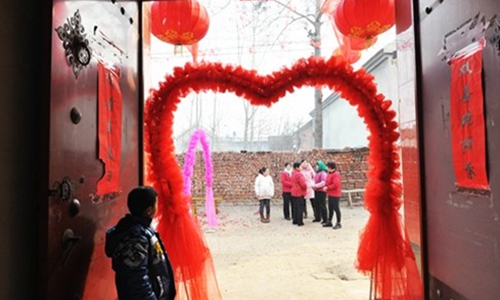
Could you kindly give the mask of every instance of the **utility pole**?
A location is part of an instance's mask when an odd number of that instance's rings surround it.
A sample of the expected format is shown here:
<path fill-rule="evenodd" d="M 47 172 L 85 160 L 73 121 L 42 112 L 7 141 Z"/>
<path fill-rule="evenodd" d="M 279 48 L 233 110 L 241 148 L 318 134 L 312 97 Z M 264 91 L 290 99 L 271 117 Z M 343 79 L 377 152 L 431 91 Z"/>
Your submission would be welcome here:
<path fill-rule="evenodd" d="M 323 97 L 322 88 L 319 86 L 314 89 L 315 109 L 313 126 L 314 138 L 314 148 L 322 148 L 323 134 L 322 109 L 322 103 Z M 321 0 L 316 0 L 316 10 L 314 24 L 314 33 L 312 37 L 315 57 L 321 58 L 321 28 L 322 24 L 321 19 L 322 14 L 321 9 Z"/>

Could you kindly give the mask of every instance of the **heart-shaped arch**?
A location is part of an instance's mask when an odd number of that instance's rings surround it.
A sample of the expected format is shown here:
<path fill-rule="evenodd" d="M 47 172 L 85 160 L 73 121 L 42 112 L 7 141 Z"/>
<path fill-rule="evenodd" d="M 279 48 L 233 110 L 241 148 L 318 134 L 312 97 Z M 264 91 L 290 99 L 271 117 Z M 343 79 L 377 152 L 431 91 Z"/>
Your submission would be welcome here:
<path fill-rule="evenodd" d="M 204 294 L 208 288 L 203 284 L 207 266 L 212 267 L 211 255 L 198 224 L 189 215 L 183 188 L 182 174 L 176 160 L 172 135 L 174 113 L 181 98 L 192 92 L 196 93 L 209 90 L 216 92 L 232 92 L 256 105 L 270 106 L 286 95 L 303 86 L 325 86 L 337 92 L 353 106 L 357 108 L 358 114 L 364 121 L 370 132 L 368 139 L 370 152 L 368 159 L 369 166 L 364 205 L 370 213 L 369 220 L 360 237 L 356 267 L 364 273 L 372 272 L 377 294 L 383 299 L 388 299 L 408 293 L 407 277 L 409 264 L 416 265 L 398 210 L 402 203 L 397 141 L 399 137 L 398 124 L 395 120 L 396 114 L 391 108 L 391 102 L 377 92 L 373 77 L 363 69 L 354 72 L 352 67 L 340 59 L 333 57 L 328 60 L 311 57 L 299 61 L 292 66 L 265 76 L 258 75 L 256 71 L 219 63 L 202 63 L 196 66 L 189 64 L 175 68 L 172 75 L 168 75 L 157 90 L 153 91 L 146 105 L 145 116 L 146 151 L 149 161 L 148 180 L 159 193 L 159 217 L 158 230 L 165 239 L 167 248 L 179 282 L 189 282 L 187 292 L 195 299 L 215 299 Z"/>

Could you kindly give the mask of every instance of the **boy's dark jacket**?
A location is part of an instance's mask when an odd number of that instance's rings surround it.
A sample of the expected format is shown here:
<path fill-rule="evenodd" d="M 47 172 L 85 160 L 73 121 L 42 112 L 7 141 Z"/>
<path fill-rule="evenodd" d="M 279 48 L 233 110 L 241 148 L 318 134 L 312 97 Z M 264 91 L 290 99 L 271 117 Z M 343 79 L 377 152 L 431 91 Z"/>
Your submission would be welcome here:
<path fill-rule="evenodd" d="M 119 300 L 170 300 L 174 299 L 176 294 L 173 271 L 163 244 L 158 234 L 150 225 L 152 220 L 150 218 L 138 217 L 128 214 L 120 220 L 117 225 L 111 228 L 107 231 L 106 238 L 105 250 L 108 257 L 112 258 L 112 266 L 116 274 L 115 280 L 118 293 Z"/>

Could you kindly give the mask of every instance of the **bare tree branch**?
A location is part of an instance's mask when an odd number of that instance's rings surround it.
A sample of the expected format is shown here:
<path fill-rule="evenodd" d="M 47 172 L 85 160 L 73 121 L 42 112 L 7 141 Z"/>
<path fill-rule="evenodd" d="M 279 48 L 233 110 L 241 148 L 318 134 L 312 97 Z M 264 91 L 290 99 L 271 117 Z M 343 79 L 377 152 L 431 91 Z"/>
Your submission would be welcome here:
<path fill-rule="evenodd" d="M 283 27 L 283 28 L 278 34 L 272 43 L 268 48 L 268 49 L 272 49 L 276 44 L 281 36 L 290 25 L 295 22 L 302 19 L 303 18 L 293 18 L 292 21 L 289 22 L 287 26 Z M 264 51 L 263 56 L 262 54 L 260 62 L 256 65 L 260 66 L 260 65 L 264 60 L 265 56 L 267 55 L 269 51 Z"/>
<path fill-rule="evenodd" d="M 216 11 L 212 12 L 211 15 L 212 19 L 214 17 L 223 11 L 231 4 L 231 0 L 227 0 L 226 3 L 219 7 L 218 11 Z M 209 1 L 207 6 L 205 7 L 213 7 L 213 6 L 211 2 L 213 1 Z M 218 2 L 221 0 L 217 0 L 214 2 Z"/>
<path fill-rule="evenodd" d="M 282 2 L 278 1 L 273 1 L 276 3 L 282 6 L 287 9 L 291 12 L 301 17 L 302 18 L 306 19 L 307 21 L 313 25 L 314 25 L 314 20 L 311 20 L 308 16 L 308 15 L 303 14 L 289 7 L 291 0 L 290 0 L 286 3 L 288 4 L 283 4 Z"/>

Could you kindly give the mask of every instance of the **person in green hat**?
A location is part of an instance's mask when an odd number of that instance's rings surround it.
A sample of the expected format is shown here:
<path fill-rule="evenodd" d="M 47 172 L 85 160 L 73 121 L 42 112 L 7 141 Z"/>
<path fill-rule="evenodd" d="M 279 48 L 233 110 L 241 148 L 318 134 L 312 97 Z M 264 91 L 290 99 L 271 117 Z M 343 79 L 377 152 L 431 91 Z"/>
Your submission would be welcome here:
<path fill-rule="evenodd" d="M 313 186 L 314 192 L 314 218 L 313 222 L 321 222 L 322 225 L 328 223 L 327 217 L 326 200 L 326 192 L 324 189 L 326 182 L 328 171 L 327 167 L 324 162 L 320 161 L 316 161 L 316 174 L 314 180 Z"/>

